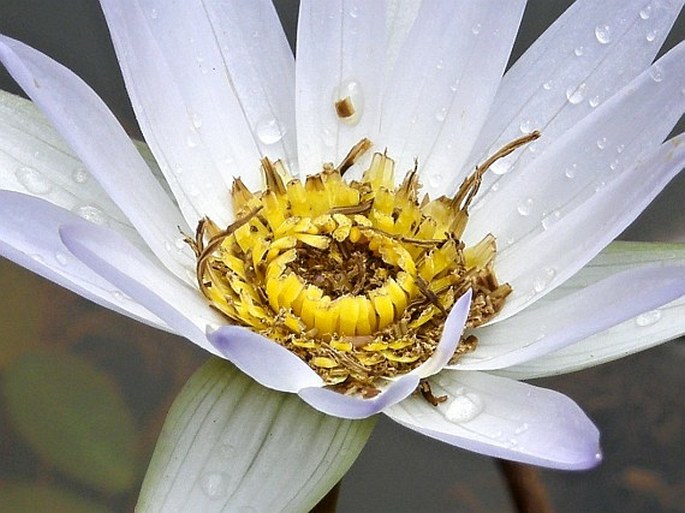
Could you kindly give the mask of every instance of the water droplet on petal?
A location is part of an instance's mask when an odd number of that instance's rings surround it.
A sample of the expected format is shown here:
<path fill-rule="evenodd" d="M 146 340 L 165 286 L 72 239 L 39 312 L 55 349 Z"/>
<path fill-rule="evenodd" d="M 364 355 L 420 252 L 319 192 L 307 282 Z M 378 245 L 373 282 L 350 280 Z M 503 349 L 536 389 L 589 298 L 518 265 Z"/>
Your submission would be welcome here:
<path fill-rule="evenodd" d="M 76 183 L 81 184 L 86 183 L 89 178 L 89 174 L 84 167 L 78 167 L 72 171 L 72 178 Z"/>
<path fill-rule="evenodd" d="M 546 289 L 549 284 L 554 278 L 556 275 L 556 270 L 550 267 L 544 267 L 542 273 L 537 276 L 534 281 L 533 286 L 535 292 L 540 293 Z"/>
<path fill-rule="evenodd" d="M 544 230 L 548 229 L 555 224 L 561 219 L 561 214 L 557 209 L 551 213 L 543 217 L 541 223 Z"/>
<path fill-rule="evenodd" d="M 74 213 L 84 219 L 94 224 L 101 225 L 107 225 L 108 223 L 107 217 L 101 209 L 95 206 L 91 205 L 84 205 L 74 208 L 73 211 Z"/>
<path fill-rule="evenodd" d="M 68 257 L 64 254 L 59 252 L 55 254 L 55 260 L 61 265 L 66 266 L 68 263 Z"/>
<path fill-rule="evenodd" d="M 24 166 L 17 169 L 15 173 L 16 177 L 29 193 L 40 195 L 49 193 L 53 188 L 53 184 L 39 171 L 31 167 Z"/>
<path fill-rule="evenodd" d="M 601 150 L 605 149 L 607 141 L 606 137 L 601 137 L 603 138 L 598 139 L 596 143 L 597 147 Z"/>
<path fill-rule="evenodd" d="M 126 297 L 122 292 L 118 290 L 115 290 L 111 292 L 112 297 L 118 302 L 121 303 L 125 301 Z"/>
<path fill-rule="evenodd" d="M 284 135 L 276 119 L 272 118 L 260 121 L 255 128 L 256 134 L 260 141 L 265 144 L 268 145 L 274 144 L 280 141 Z"/>
<path fill-rule="evenodd" d="M 621 153 L 622 153 L 625 148 L 625 145 L 623 144 L 621 144 L 616 147 L 616 152 L 620 154 Z"/>
<path fill-rule="evenodd" d="M 600 101 L 600 100 L 599 96 L 593 96 L 588 102 L 589 106 L 593 108 L 597 107 L 599 105 Z"/>
<path fill-rule="evenodd" d="M 650 68 L 649 73 L 654 82 L 661 82 L 663 79 L 663 71 L 661 67 L 659 65 L 655 64 Z"/>
<path fill-rule="evenodd" d="M 200 115 L 194 112 L 191 116 L 191 121 L 194 128 L 197 129 L 201 128 L 201 127 L 203 123 L 202 119 Z"/>
<path fill-rule="evenodd" d="M 433 188 L 437 188 L 444 184 L 444 178 L 442 174 L 440 173 L 433 173 L 429 175 L 428 180 L 429 185 Z"/>
<path fill-rule="evenodd" d="M 197 138 L 194 134 L 188 134 L 186 138 L 186 143 L 189 149 L 190 148 L 195 148 L 199 143 L 198 139 Z"/>
<path fill-rule="evenodd" d="M 520 122 L 519 128 L 522 133 L 527 134 L 533 131 L 534 130 L 533 123 L 531 120 L 527 119 Z"/>
<path fill-rule="evenodd" d="M 201 481 L 201 488 L 208 498 L 213 499 L 219 499 L 227 494 L 228 477 L 225 473 L 217 472 L 211 472 L 202 476 Z"/>
<path fill-rule="evenodd" d="M 553 81 L 551 80 L 547 80 L 549 81 L 544 82 L 542 87 L 544 88 L 542 89 L 548 90 L 548 91 L 552 89 L 553 85 Z"/>
<path fill-rule="evenodd" d="M 159 14 L 158 15 L 158 11 L 156 8 L 152 8 L 150 12 L 150 15 L 151 19 L 157 19 Z"/>
<path fill-rule="evenodd" d="M 482 27 L 483 26 L 479 23 L 472 27 L 472 32 L 474 35 L 478 35 L 480 32 Z"/>
<path fill-rule="evenodd" d="M 647 20 L 651 15 L 652 10 L 652 6 L 651 5 L 647 5 L 642 9 L 640 10 L 639 15 L 642 20 Z"/>
<path fill-rule="evenodd" d="M 445 121 L 447 113 L 447 108 L 443 107 L 437 111 L 435 115 L 435 119 L 439 122 Z"/>
<path fill-rule="evenodd" d="M 345 80 L 340 83 L 338 87 L 334 88 L 332 103 L 337 111 L 337 104 L 344 100 L 349 100 L 349 107 L 351 107 L 351 114 L 342 118 L 338 112 L 338 119 L 349 125 L 356 125 L 359 121 L 364 111 L 364 97 L 361 85 L 356 80 Z"/>
<path fill-rule="evenodd" d="M 517 209 L 518 213 L 522 216 L 528 216 L 530 213 L 533 202 L 533 198 L 528 198 L 522 203 L 518 205 Z"/>
<path fill-rule="evenodd" d="M 610 164 L 609 166 L 612 171 L 614 171 L 618 168 L 619 164 L 619 159 L 614 159 Z"/>
<path fill-rule="evenodd" d="M 456 423 L 463 423 L 468 422 L 474 419 L 484 411 L 485 407 L 484 402 L 480 396 L 472 392 L 468 392 L 461 395 L 458 395 L 452 399 L 445 412 L 445 417 L 450 421 Z"/>
<path fill-rule="evenodd" d="M 648 32 L 645 37 L 648 42 L 654 42 L 658 33 L 656 30 L 652 30 Z"/>
<path fill-rule="evenodd" d="M 584 47 L 583 46 L 579 46 L 574 49 L 574 54 L 579 57 L 583 55 L 584 51 Z"/>
<path fill-rule="evenodd" d="M 637 326 L 644 327 L 650 326 L 655 324 L 661 319 L 662 315 L 660 310 L 656 309 L 651 311 L 646 312 L 640 315 L 635 318 L 635 323 Z"/>
<path fill-rule="evenodd" d="M 220 444 L 219 449 L 221 456 L 227 459 L 231 459 L 236 455 L 237 451 L 235 446 L 228 442 L 223 442 L 225 443 Z"/>
<path fill-rule="evenodd" d="M 511 169 L 512 165 L 508 159 L 504 158 L 497 161 L 492 164 L 489 169 L 492 173 L 498 175 L 502 175 L 506 173 Z M 495 184 L 493 184 L 493 191 Z"/>
<path fill-rule="evenodd" d="M 355 18 L 357 18 L 359 14 L 358 9 L 357 7 L 352 7 L 349 12 L 350 17 Z"/>
<path fill-rule="evenodd" d="M 436 65 L 436 69 L 441 70 L 445 68 L 445 64 L 443 59 L 439 59 L 439 60 Z"/>
<path fill-rule="evenodd" d="M 576 169 L 577 168 L 576 164 L 571 165 L 573 166 L 567 167 L 564 171 L 564 176 L 569 179 L 573 179 L 575 177 Z"/>
<path fill-rule="evenodd" d="M 605 25 L 598 25 L 595 29 L 595 34 L 597 41 L 601 44 L 608 44 L 611 40 L 611 31 L 609 26 L 604 24 Z"/>
<path fill-rule="evenodd" d="M 529 424 L 524 422 L 522 425 L 515 429 L 514 433 L 517 435 L 519 435 L 529 430 Z"/>
<path fill-rule="evenodd" d="M 583 101 L 586 93 L 587 87 L 586 83 L 582 83 L 575 87 L 571 86 L 566 91 L 566 97 L 569 103 L 576 105 Z"/>

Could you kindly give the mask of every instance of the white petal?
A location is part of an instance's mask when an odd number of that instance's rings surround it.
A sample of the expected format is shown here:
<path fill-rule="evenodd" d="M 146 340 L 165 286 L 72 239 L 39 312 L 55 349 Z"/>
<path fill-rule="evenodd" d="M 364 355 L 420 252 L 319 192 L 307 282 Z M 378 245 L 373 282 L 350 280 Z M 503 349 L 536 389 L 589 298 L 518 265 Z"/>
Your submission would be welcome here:
<path fill-rule="evenodd" d="M 562 394 L 504 378 L 476 372 L 445 371 L 430 379 L 433 395 L 448 395 L 447 400 L 435 407 L 421 397 L 413 396 L 385 411 L 394 421 L 421 433 L 453 445 L 490 456 L 561 469 L 585 469 L 596 465 L 601 459 L 598 430 L 577 405 Z"/>
<path fill-rule="evenodd" d="M 0 91 L 0 189 L 20 192 L 40 198 L 95 222 L 107 224 L 131 239 L 139 237 L 119 208 L 114 204 L 83 164 L 73 153 L 66 143 L 49 123 L 31 101 Z"/>
<path fill-rule="evenodd" d="M 108 229 L 85 223 L 63 225 L 59 232 L 65 246 L 79 259 L 89 267 L 167 323 L 175 332 L 187 338 L 201 347 L 215 354 L 217 350 L 207 340 L 205 332 L 208 326 L 214 329 L 226 321 L 208 306 L 201 293 L 176 278 L 148 259 L 119 235 Z"/>
<path fill-rule="evenodd" d="M 365 444 L 375 421 L 348 421 L 324 415 L 307 406 L 295 396 L 271 391 L 263 388 L 242 375 L 226 362 L 216 359 L 209 362 L 193 376 L 174 403 L 165 424 L 147 473 L 136 509 L 137 513 L 172 513 L 267 512 L 272 513 L 309 511 L 345 474 Z"/>
<path fill-rule="evenodd" d="M 521 363 L 570 345 L 582 339 L 609 328 L 644 312 L 652 310 L 685 295 L 685 267 L 642 266 L 615 274 L 555 301 L 539 302 L 515 316 L 494 325 L 475 330 L 479 343 L 476 351 L 463 356 L 453 368 L 465 370 L 484 370 L 499 369 Z"/>
<path fill-rule="evenodd" d="M 459 344 L 471 306 L 472 291 L 469 289 L 466 293 L 459 298 L 452 308 L 444 324 L 440 341 L 431 357 L 418 367 L 409 373 L 425 378 L 441 371 L 453 356 Z"/>
<path fill-rule="evenodd" d="M 0 58 L 15 79 L 46 115 L 104 189 L 125 214 L 142 237 L 161 261 L 178 276 L 185 276 L 185 269 L 192 264 L 192 253 L 188 251 L 180 252 L 175 245 L 179 238 L 178 229 L 183 228 L 189 232 L 180 214 L 153 176 L 130 140 L 109 110 L 88 86 L 67 69 L 38 52 L 10 38 L 0 37 Z"/>
<path fill-rule="evenodd" d="M 419 384 L 419 376 L 407 374 L 391 382 L 386 386 L 381 387 L 382 391 L 374 397 L 365 399 L 359 395 L 345 395 L 330 389 L 318 387 L 305 388 L 299 391 L 298 395 L 307 403 L 314 408 L 326 414 L 349 419 L 362 419 L 372 416 L 401 401 L 414 392 Z"/>
<path fill-rule="evenodd" d="M 386 33 L 384 3 L 359 0 L 302 0 L 300 7 L 297 40 L 296 78 L 298 150 L 301 176 L 319 172 L 324 162 L 339 163 L 353 146 L 362 138 L 369 137 L 375 144 L 380 112 L 380 97 L 383 78 L 383 59 L 385 55 Z M 349 96 L 357 113 L 346 121 L 341 120 L 336 113 L 335 102 Z"/>
<path fill-rule="evenodd" d="M 76 215 L 50 203 L 31 196 L 9 191 L 0 191 L 0 254 L 5 257 L 58 284 L 100 305 L 138 320 L 154 327 L 169 330 L 164 322 L 137 303 L 123 295 L 120 290 L 99 276 L 77 259 L 71 255 L 60 239 L 58 231 L 60 225 L 81 221 Z"/>
<path fill-rule="evenodd" d="M 681 298 L 664 306 L 641 314 L 610 329 L 597 334 L 568 347 L 545 356 L 498 372 L 519 379 L 525 379 L 571 372 L 617 359 L 657 345 L 685 334 L 685 298 Z M 589 283 L 605 276 L 610 273 L 632 268 L 638 265 L 661 263 L 663 265 L 685 265 L 685 245 L 665 244 L 616 242 L 560 287 L 558 292 L 562 294 L 584 288 Z"/>
<path fill-rule="evenodd" d="M 643 1 L 609 0 L 598 2 L 594 0 L 580 0 L 573 3 L 524 54 L 504 76 L 487 123 L 480 135 L 472 153 L 471 164 L 475 165 L 504 145 L 524 133 L 537 129 L 545 136 L 535 143 L 535 151 L 519 151 L 495 165 L 495 169 L 500 173 L 521 167 L 543 153 L 548 146 L 600 104 L 609 98 L 650 65 L 670 30 L 684 2 L 680 0 L 648 3 Z M 518 173 L 514 170 L 502 175 L 491 173 L 485 175 L 481 194 L 475 202 L 485 199 L 485 192 L 496 182 L 501 189 L 518 181 Z"/>
<path fill-rule="evenodd" d="M 243 372 L 262 385 L 273 390 L 294 393 L 306 387 L 323 387 L 323 381 L 305 362 L 293 353 L 277 343 L 244 327 L 232 326 L 225 326 L 208 334 L 208 338 L 219 354 L 229 360 Z"/>
<path fill-rule="evenodd" d="M 624 230 L 685 165 L 685 135 L 681 135 L 665 143 L 631 168 L 621 173 L 605 186 L 596 191 L 579 206 L 565 215 L 561 214 L 554 222 L 525 238 L 515 245 L 505 249 L 498 255 L 497 270 L 501 279 L 510 283 L 514 291 L 508 299 L 497 320 L 506 318 L 543 296 L 576 272 L 612 240 Z"/>
<path fill-rule="evenodd" d="M 685 110 L 685 43 L 681 43 L 623 89 L 551 144 L 542 155 L 523 168 L 510 171 L 516 175 L 510 187 L 500 188 L 472 209 L 466 239 L 479 239 L 483 233 L 492 233 L 506 246 L 502 252 L 515 251 L 517 243 L 524 237 L 541 232 L 549 222 L 567 214 L 603 188 L 625 174 L 634 164 L 636 160 L 650 153 L 665 139 Z"/>
<path fill-rule="evenodd" d="M 232 214 L 226 193 L 234 176 L 241 176 L 248 187 L 261 189 L 263 185 L 259 171 L 259 161 L 262 150 L 274 157 L 292 158 L 294 134 L 292 123 L 294 102 L 292 56 L 273 8 L 267 1 L 252 2 L 248 10 L 239 2 L 191 1 L 162 3 L 143 0 L 124 4 L 110 0 L 101 0 L 125 80 L 140 126 L 170 185 L 189 224 L 194 226 L 204 214 L 221 223 L 229 223 Z M 262 130 L 265 142 L 256 136 Z"/>
<path fill-rule="evenodd" d="M 511 50 L 526 2 L 518 0 L 498 3 L 481 1 L 459 2 L 444 0 L 423 3 L 410 33 L 398 57 L 384 94 L 380 144 L 397 163 L 400 176 L 413 167 L 417 157 L 425 191 L 436 196 L 452 191 L 463 177 L 458 174 L 488 113 Z"/>

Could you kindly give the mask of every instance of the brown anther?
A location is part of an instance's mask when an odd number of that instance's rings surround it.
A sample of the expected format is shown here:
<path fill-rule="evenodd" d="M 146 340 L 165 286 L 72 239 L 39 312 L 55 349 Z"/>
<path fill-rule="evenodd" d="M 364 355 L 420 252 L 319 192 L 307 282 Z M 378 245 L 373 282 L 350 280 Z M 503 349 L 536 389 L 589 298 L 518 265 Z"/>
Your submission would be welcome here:
<path fill-rule="evenodd" d="M 422 379 L 419 383 L 418 389 L 424 399 L 434 406 L 436 407 L 447 400 L 447 395 L 435 396 L 432 391 L 429 381 L 426 379 Z"/>
<path fill-rule="evenodd" d="M 337 116 L 342 119 L 349 119 L 354 115 L 356 111 L 353 103 L 350 97 L 348 96 L 338 100 L 334 104 Z"/>
<path fill-rule="evenodd" d="M 346 171 L 365 153 L 371 148 L 372 144 L 368 138 L 363 138 L 353 146 L 337 167 L 336 169 L 342 177 Z"/>

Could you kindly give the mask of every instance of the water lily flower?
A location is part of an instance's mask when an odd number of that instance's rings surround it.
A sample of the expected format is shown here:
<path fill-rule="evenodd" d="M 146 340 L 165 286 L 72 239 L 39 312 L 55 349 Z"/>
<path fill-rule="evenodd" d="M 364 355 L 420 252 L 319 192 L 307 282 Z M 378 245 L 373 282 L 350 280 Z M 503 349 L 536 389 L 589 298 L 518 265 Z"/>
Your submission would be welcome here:
<path fill-rule="evenodd" d="M 295 394 L 322 413 L 355 420 L 382 412 L 403 425 L 440 440 L 489 455 L 563 469 L 590 468 L 600 460 L 598 430 L 576 404 L 563 395 L 524 383 L 522 379 L 574 370 L 617 358 L 684 333 L 685 255 L 682 248 L 655 249 L 621 243 L 605 249 L 685 165 L 683 135 L 664 142 L 685 107 L 685 44 L 680 44 L 653 62 L 684 1 L 577 0 L 504 74 L 526 1 L 422 2 L 302 1 L 295 59 L 269 1 L 101 2 L 131 101 L 151 155 L 142 156 L 103 102 L 74 74 L 37 51 L 5 36 L 0 39 L 0 60 L 66 141 L 57 138 L 23 100 L 2 95 L 1 254 L 104 306 L 183 337 L 233 364 L 266 388 Z"/>

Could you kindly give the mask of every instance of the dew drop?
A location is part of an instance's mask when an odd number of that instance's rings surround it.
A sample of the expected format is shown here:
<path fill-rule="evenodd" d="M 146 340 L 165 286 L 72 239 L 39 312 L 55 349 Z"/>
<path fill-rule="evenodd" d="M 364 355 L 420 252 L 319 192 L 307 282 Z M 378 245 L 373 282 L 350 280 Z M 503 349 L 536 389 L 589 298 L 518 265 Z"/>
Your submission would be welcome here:
<path fill-rule="evenodd" d="M 515 429 L 514 433 L 517 435 L 524 433 L 529 430 L 530 427 L 529 424 L 524 422 L 522 425 Z"/>
<path fill-rule="evenodd" d="M 29 193 L 40 195 L 49 193 L 53 188 L 52 184 L 44 175 L 34 168 L 24 166 L 17 169 L 15 173 L 18 180 L 25 188 Z"/>
<path fill-rule="evenodd" d="M 33 254 L 29 256 L 35 261 L 39 263 L 43 264 L 45 263 L 45 259 L 44 258 L 41 254 Z"/>
<path fill-rule="evenodd" d="M 260 121 L 255 128 L 256 134 L 260 141 L 265 144 L 268 145 L 274 144 L 280 141 L 283 137 L 283 133 L 276 119 L 271 118 Z"/>
<path fill-rule="evenodd" d="M 186 143 L 188 148 L 193 148 L 197 147 L 198 143 L 199 143 L 197 137 L 193 134 L 188 134 L 186 138 Z"/>
<path fill-rule="evenodd" d="M 614 159 L 610 164 L 609 166 L 612 171 L 614 171 L 618 168 L 619 164 L 619 159 Z"/>
<path fill-rule="evenodd" d="M 520 122 L 519 128 L 522 133 L 527 134 L 532 132 L 534 128 L 533 127 L 533 123 L 531 120 L 527 119 Z"/>
<path fill-rule="evenodd" d="M 611 31 L 609 26 L 604 24 L 605 25 L 598 25 L 595 29 L 595 34 L 597 41 L 601 44 L 608 44 L 611 40 Z"/>
<path fill-rule="evenodd" d="M 649 73 L 654 82 L 661 82 L 663 79 L 663 73 L 662 68 L 658 65 L 655 64 L 650 68 Z"/>
<path fill-rule="evenodd" d="M 583 46 L 579 46 L 574 49 L 574 55 L 578 57 L 582 56 L 584 52 L 584 48 Z"/>
<path fill-rule="evenodd" d="M 625 148 L 625 145 L 623 144 L 621 144 L 616 147 L 616 151 L 619 155 L 620 154 L 624 151 Z"/>
<path fill-rule="evenodd" d="M 544 230 L 548 229 L 559 221 L 561 217 L 561 213 L 557 210 L 556 210 L 551 213 L 543 217 L 541 223 Z"/>
<path fill-rule="evenodd" d="M 219 449 L 220 454 L 224 458 L 229 459 L 233 458 L 236 454 L 237 450 L 236 450 L 235 446 L 227 442 L 220 444 Z"/>
<path fill-rule="evenodd" d="M 566 91 L 566 97 L 569 103 L 576 105 L 583 101 L 586 93 L 587 87 L 586 83 L 582 83 L 575 87 L 571 86 Z"/>
<path fill-rule="evenodd" d="M 64 254 L 59 252 L 55 254 L 55 259 L 60 265 L 65 266 L 68 264 L 68 257 Z"/>
<path fill-rule="evenodd" d="M 606 148 L 606 145 L 607 141 L 606 137 L 602 137 L 596 141 L 596 145 L 598 149 L 602 150 Z"/>
<path fill-rule="evenodd" d="M 576 165 L 574 164 L 571 166 L 566 168 L 564 172 L 564 176 L 569 179 L 573 179 L 575 177 L 576 169 Z"/>
<path fill-rule="evenodd" d="M 95 206 L 91 205 L 84 205 L 74 208 L 73 210 L 74 213 L 84 219 L 94 224 L 101 225 L 107 225 L 108 223 L 107 219 L 105 215 L 101 209 Z"/>
<path fill-rule="evenodd" d="M 88 172 L 82 167 L 78 167 L 72 171 L 72 177 L 73 181 L 79 184 L 82 184 L 87 182 L 89 178 Z"/>
<path fill-rule="evenodd" d="M 441 70 L 445 68 L 445 64 L 443 59 L 441 59 L 437 62 L 436 67 L 436 69 L 439 70 Z"/>
<path fill-rule="evenodd" d="M 600 100 L 599 96 L 593 96 L 588 102 L 589 106 L 593 108 L 597 107 L 599 105 L 600 101 Z"/>
<path fill-rule="evenodd" d="M 156 8 L 152 8 L 150 12 L 150 15 L 151 19 L 157 19 L 159 14 L 158 15 L 158 11 Z"/>
<path fill-rule="evenodd" d="M 442 174 L 438 173 L 432 173 L 428 178 L 428 182 L 431 187 L 436 188 L 441 187 L 439 186 L 444 185 L 444 178 Z"/>
<path fill-rule="evenodd" d="M 479 23 L 472 27 L 472 33 L 475 35 L 481 34 L 480 33 L 482 27 L 483 26 Z"/>
<path fill-rule="evenodd" d="M 352 7 L 349 12 L 349 16 L 353 18 L 357 18 L 359 16 L 359 12 L 357 7 Z"/>
<path fill-rule="evenodd" d="M 498 175 L 502 175 L 506 173 L 510 170 L 512 166 L 511 162 L 507 159 L 500 159 L 492 164 L 489 169 L 492 173 Z M 494 184 L 493 187 L 494 190 Z"/>
<path fill-rule="evenodd" d="M 112 297 L 113 297 L 116 301 L 121 303 L 125 301 L 126 297 L 125 296 L 122 292 L 118 290 L 115 290 L 111 292 Z"/>
<path fill-rule="evenodd" d="M 435 113 L 435 119 L 439 122 L 443 122 L 446 118 L 447 113 L 447 109 L 448 108 L 444 107 L 440 109 Z"/>
<path fill-rule="evenodd" d="M 552 89 L 553 87 L 553 81 L 551 80 L 547 80 L 549 81 L 544 82 L 542 86 L 543 88 L 544 89 L 548 91 Z"/>
<path fill-rule="evenodd" d="M 353 110 L 352 114 L 346 117 L 338 117 L 341 121 L 349 125 L 356 125 L 359 121 L 364 111 L 364 95 L 360 83 L 355 80 L 344 80 L 333 91 L 332 105 L 334 106 L 342 100 L 349 99 Z"/>
<path fill-rule="evenodd" d="M 655 324 L 661 319 L 662 315 L 660 310 L 656 309 L 651 311 L 646 312 L 640 315 L 635 318 L 635 323 L 637 326 L 644 327 L 650 326 Z"/>
<path fill-rule="evenodd" d="M 650 18 L 652 10 L 652 6 L 651 5 L 647 5 L 642 9 L 640 10 L 639 15 L 642 20 L 646 20 Z"/>
<path fill-rule="evenodd" d="M 528 198 L 522 203 L 518 205 L 517 209 L 518 213 L 522 216 L 528 216 L 530 213 L 533 202 L 532 198 Z"/>
<path fill-rule="evenodd" d="M 220 472 L 211 472 L 202 476 L 201 481 L 201 488 L 208 498 L 213 499 L 219 499 L 227 494 L 228 475 Z"/>
<path fill-rule="evenodd" d="M 200 129 L 203 123 L 202 119 L 199 114 L 195 113 L 194 112 L 191 116 L 191 122 L 194 129 Z"/>
<path fill-rule="evenodd" d="M 468 422 L 474 419 L 484 411 L 485 407 L 484 402 L 480 396 L 474 393 L 469 392 L 457 396 L 451 401 L 445 413 L 445 417 L 450 421 L 456 423 L 463 423 Z"/>
<path fill-rule="evenodd" d="M 540 275 L 535 278 L 533 285 L 534 290 L 536 293 L 540 293 L 546 289 L 549 284 L 554 278 L 556 276 L 556 272 L 553 268 L 549 267 L 545 267 Z"/>
<path fill-rule="evenodd" d="M 657 35 L 657 31 L 655 30 L 651 30 L 646 34 L 645 38 L 648 42 L 652 42 L 655 41 Z"/>

